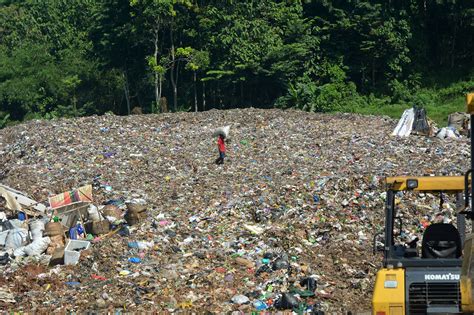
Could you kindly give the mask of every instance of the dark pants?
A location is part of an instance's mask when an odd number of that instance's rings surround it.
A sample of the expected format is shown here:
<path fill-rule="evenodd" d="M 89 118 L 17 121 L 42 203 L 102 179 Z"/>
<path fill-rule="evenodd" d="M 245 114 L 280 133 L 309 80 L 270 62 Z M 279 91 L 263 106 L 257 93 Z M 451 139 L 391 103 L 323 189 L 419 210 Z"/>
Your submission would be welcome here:
<path fill-rule="evenodd" d="M 226 152 L 219 152 L 219 158 L 214 162 L 219 165 L 219 164 L 223 164 L 224 163 L 225 153 Z"/>

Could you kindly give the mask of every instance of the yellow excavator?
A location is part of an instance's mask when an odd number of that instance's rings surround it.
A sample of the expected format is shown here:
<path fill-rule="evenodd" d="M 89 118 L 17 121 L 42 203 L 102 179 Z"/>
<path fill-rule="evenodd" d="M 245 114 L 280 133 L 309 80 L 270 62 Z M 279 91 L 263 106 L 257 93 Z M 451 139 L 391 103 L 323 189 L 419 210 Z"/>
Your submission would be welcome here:
<path fill-rule="evenodd" d="M 474 310 L 474 243 L 474 231 L 466 232 L 466 221 L 469 220 L 474 228 L 474 213 L 470 204 L 474 206 L 474 187 L 471 183 L 471 174 L 474 170 L 474 137 L 471 136 L 471 169 L 463 176 L 454 176 L 390 177 L 386 178 L 387 191 L 385 209 L 385 226 L 382 250 L 384 255 L 383 266 L 377 273 L 372 301 L 372 315 L 432 314 L 473 314 Z M 399 192 L 428 193 L 440 195 L 440 207 L 444 201 L 443 195 L 449 194 L 456 196 L 456 225 L 442 222 L 429 224 L 424 230 L 420 247 L 418 238 L 406 243 L 402 241 L 403 220 L 400 214 L 400 205 L 396 197 Z M 470 115 L 470 130 L 474 130 L 474 93 L 469 93 L 466 98 L 467 104 L 467 111 Z M 374 238 L 375 249 L 377 234 Z"/>

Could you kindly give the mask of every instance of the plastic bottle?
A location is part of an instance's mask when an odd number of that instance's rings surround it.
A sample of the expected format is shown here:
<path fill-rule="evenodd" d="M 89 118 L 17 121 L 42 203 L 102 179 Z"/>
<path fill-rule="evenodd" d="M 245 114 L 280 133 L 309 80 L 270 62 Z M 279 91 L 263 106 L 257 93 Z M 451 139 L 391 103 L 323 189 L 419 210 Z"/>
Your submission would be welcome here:
<path fill-rule="evenodd" d="M 129 258 L 128 261 L 132 263 L 140 263 L 141 261 L 141 259 L 137 257 L 131 257 L 133 258 Z"/>
<path fill-rule="evenodd" d="M 69 238 L 72 240 L 76 240 L 78 235 L 77 228 L 78 227 L 72 227 L 71 229 L 70 227 L 69 234 Z"/>
<path fill-rule="evenodd" d="M 132 242 L 128 242 L 128 247 L 131 248 L 138 248 L 138 242 L 134 241 L 130 241 Z"/>
<path fill-rule="evenodd" d="M 260 300 L 256 300 L 253 304 L 253 305 L 257 311 L 262 311 L 267 309 L 268 307 L 268 305 L 264 302 Z"/>

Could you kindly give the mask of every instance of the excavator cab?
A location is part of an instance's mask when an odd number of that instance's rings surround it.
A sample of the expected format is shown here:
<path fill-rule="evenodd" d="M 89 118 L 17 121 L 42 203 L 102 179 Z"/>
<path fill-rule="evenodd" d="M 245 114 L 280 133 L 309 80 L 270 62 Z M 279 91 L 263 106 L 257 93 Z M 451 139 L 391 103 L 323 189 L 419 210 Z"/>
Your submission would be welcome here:
<path fill-rule="evenodd" d="M 460 278 L 462 262 L 462 248 L 465 237 L 466 216 L 469 214 L 464 211 L 463 195 L 465 190 L 465 178 L 461 176 L 438 177 L 430 176 L 423 177 L 386 177 L 387 195 L 386 195 L 383 268 L 378 272 L 373 297 L 373 313 L 377 315 L 388 314 L 459 314 L 462 308 L 461 301 Z M 403 232 L 403 221 L 399 215 L 403 204 L 401 199 L 396 197 L 402 194 L 418 194 L 438 195 L 442 204 L 443 196 L 450 195 L 456 197 L 456 217 L 453 223 L 438 222 L 427 225 L 421 236 L 421 245 L 418 238 L 407 243 L 403 242 L 399 237 Z"/>
<path fill-rule="evenodd" d="M 385 210 L 385 223 L 383 247 L 383 266 L 377 273 L 372 302 L 372 314 L 377 315 L 426 314 L 474 314 L 474 235 L 472 231 L 466 234 L 466 222 L 473 224 L 474 187 L 471 183 L 474 170 L 474 137 L 471 135 L 471 169 L 463 176 L 386 177 L 387 192 Z M 399 239 L 402 229 L 402 219 L 397 215 L 400 209 L 396 195 L 406 193 L 418 193 L 440 195 L 447 194 L 456 196 L 456 224 L 444 222 L 434 222 L 424 228 L 420 248 L 418 248 L 417 239 L 404 244 Z M 470 130 L 474 130 L 474 93 L 469 93 L 466 98 L 467 111 L 470 115 Z"/>

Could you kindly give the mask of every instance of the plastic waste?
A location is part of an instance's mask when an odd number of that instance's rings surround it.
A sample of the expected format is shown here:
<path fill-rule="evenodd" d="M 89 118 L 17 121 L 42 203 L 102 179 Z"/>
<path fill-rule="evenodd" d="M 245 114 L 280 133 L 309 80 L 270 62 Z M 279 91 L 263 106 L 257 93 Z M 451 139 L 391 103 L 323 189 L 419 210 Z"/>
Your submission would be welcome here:
<path fill-rule="evenodd" d="M 119 297 L 120 282 L 137 276 L 136 286 L 126 289 L 129 298 L 123 300 L 129 310 L 153 308 L 157 292 L 172 291 L 179 302 L 193 300 L 194 309 L 211 309 L 223 312 L 241 310 L 248 313 L 256 309 L 252 303 L 259 299 L 272 309 L 282 292 L 293 292 L 299 302 L 322 303 L 321 308 L 335 314 L 343 314 L 343 308 L 368 308 L 377 263 L 372 259 L 370 241 L 374 234 L 383 229 L 385 190 L 384 177 L 399 174 L 457 175 L 463 172 L 468 151 L 468 138 L 456 142 L 415 135 L 405 139 L 387 136 L 398 123 L 390 118 L 352 115 L 327 115 L 288 111 L 239 110 L 209 111 L 198 115 L 183 113 L 133 117 L 110 116 L 68 120 L 31 122 L 0 130 L 0 155 L 14 158 L 3 161 L 12 174 L 7 181 L 16 187 L 25 187 L 28 193 L 42 197 L 61 184 L 77 183 L 91 178 L 99 170 L 104 171 L 100 181 L 115 188 L 111 195 L 98 186 L 94 193 L 94 203 L 108 200 L 123 211 L 132 198 L 145 198 L 150 207 L 149 219 L 106 237 L 90 250 L 91 254 L 72 273 L 93 283 L 81 287 L 81 296 L 99 298 L 102 293 L 90 278 L 92 273 L 108 276 L 106 292 L 115 300 Z M 405 230 L 413 220 L 415 227 L 399 237 L 422 235 L 431 217 L 423 218 L 426 207 L 440 199 L 427 193 L 420 197 L 396 194 L 405 201 L 399 204 Z M 232 128 L 233 145 L 227 147 L 232 160 L 224 169 L 216 170 L 210 163 L 216 149 L 215 139 L 210 139 L 212 124 L 223 125 L 225 120 L 235 122 Z M 48 305 L 62 305 L 72 310 L 70 295 L 57 294 L 54 284 L 48 294 L 25 296 L 24 302 Z M 154 241 L 153 250 L 147 250 L 142 262 L 134 265 L 126 260 L 131 257 L 141 258 L 139 248 L 127 248 L 128 241 Z M 315 272 L 319 275 L 315 297 L 307 299 L 306 284 L 293 291 L 291 287 Z M 234 294 L 245 294 L 251 302 L 247 305 L 227 304 Z M 70 268 L 59 268 L 57 279 L 72 281 Z M 13 286 L 28 280 L 23 274 L 10 278 Z M 112 159 L 102 159 L 101 152 L 117 151 Z M 366 275 L 364 279 L 352 261 L 359 261 Z M 119 278 L 119 271 L 128 266 L 134 270 Z M 98 129 L 104 126 L 111 128 L 105 137 Z M 276 263 L 284 251 L 287 255 L 286 262 Z M 207 281 L 212 281 L 214 290 L 208 290 Z M 71 134 L 82 141 L 68 141 Z M 25 156 L 19 158 L 18 150 L 26 151 Z M 262 229 L 245 229 L 244 224 Z M 104 275 L 105 266 L 114 266 Z M 450 209 L 439 209 L 447 213 L 456 213 Z M 339 290 L 353 286 L 355 290 Z M 29 165 L 27 174 L 22 168 Z"/>
<path fill-rule="evenodd" d="M 26 246 L 25 245 L 24 251 L 26 255 L 31 256 L 36 256 L 40 255 L 44 252 L 45 252 L 49 245 L 51 241 L 49 237 L 45 237 L 33 241 L 32 243 Z"/>
<path fill-rule="evenodd" d="M 312 291 L 312 292 L 316 290 L 317 286 L 317 280 L 311 277 L 307 277 L 300 280 L 300 285 L 304 287 L 306 287 L 307 290 Z"/>
<path fill-rule="evenodd" d="M 240 294 L 232 297 L 232 302 L 239 305 L 249 303 L 249 301 L 250 301 L 248 297 L 244 295 L 240 295 Z"/>
<path fill-rule="evenodd" d="M 25 250 L 25 246 L 22 246 L 17 248 L 13 251 L 13 255 L 16 257 L 19 257 L 26 256 L 26 254 L 24 250 Z"/>
<path fill-rule="evenodd" d="M 3 253 L 5 254 L 0 255 L 0 265 L 5 265 L 9 263 L 10 259 L 9 258 L 9 254 L 7 253 Z"/>
<path fill-rule="evenodd" d="M 13 249 L 13 250 L 18 248 L 25 244 L 27 241 L 28 235 L 28 231 L 25 229 L 21 228 L 17 228 L 15 229 L 9 230 L 9 232 L 6 238 L 5 247 L 7 249 Z"/>
<path fill-rule="evenodd" d="M 66 284 L 66 285 L 71 287 L 80 285 L 82 283 L 75 281 L 69 281 L 64 283 Z"/>
<path fill-rule="evenodd" d="M 279 258 L 273 264 L 273 270 L 288 269 L 289 267 L 289 262 L 286 260 Z"/>
<path fill-rule="evenodd" d="M 268 307 L 268 305 L 264 302 L 260 300 L 256 300 L 253 304 L 254 308 L 258 311 L 262 311 L 267 309 Z"/>
<path fill-rule="evenodd" d="M 34 221 L 30 221 L 29 225 L 30 229 L 30 232 L 33 240 L 41 239 L 43 237 L 43 233 L 45 229 L 45 224 L 43 221 L 39 220 L 32 220 Z"/>
<path fill-rule="evenodd" d="M 132 248 L 136 248 L 142 250 L 144 250 L 152 248 L 154 246 L 154 242 L 152 241 L 148 242 L 144 241 L 134 241 L 132 242 L 128 242 L 128 247 Z"/>
<path fill-rule="evenodd" d="M 88 215 L 90 220 L 94 222 L 98 222 L 102 220 L 101 216 L 99 213 L 98 209 L 95 205 L 91 204 L 88 209 Z"/>
<path fill-rule="evenodd" d="M 243 227 L 252 233 L 258 235 L 262 234 L 264 232 L 264 228 L 263 228 L 259 226 L 252 225 L 246 224 L 244 224 Z"/>
<path fill-rule="evenodd" d="M 284 293 L 280 299 L 279 300 L 275 302 L 275 306 L 277 309 L 281 309 L 281 310 L 298 308 L 299 304 L 297 299 L 292 295 L 288 293 Z"/>
<path fill-rule="evenodd" d="M 140 258 L 136 257 L 131 257 L 133 258 L 129 258 L 128 261 L 132 263 L 140 263 L 142 260 Z"/>

